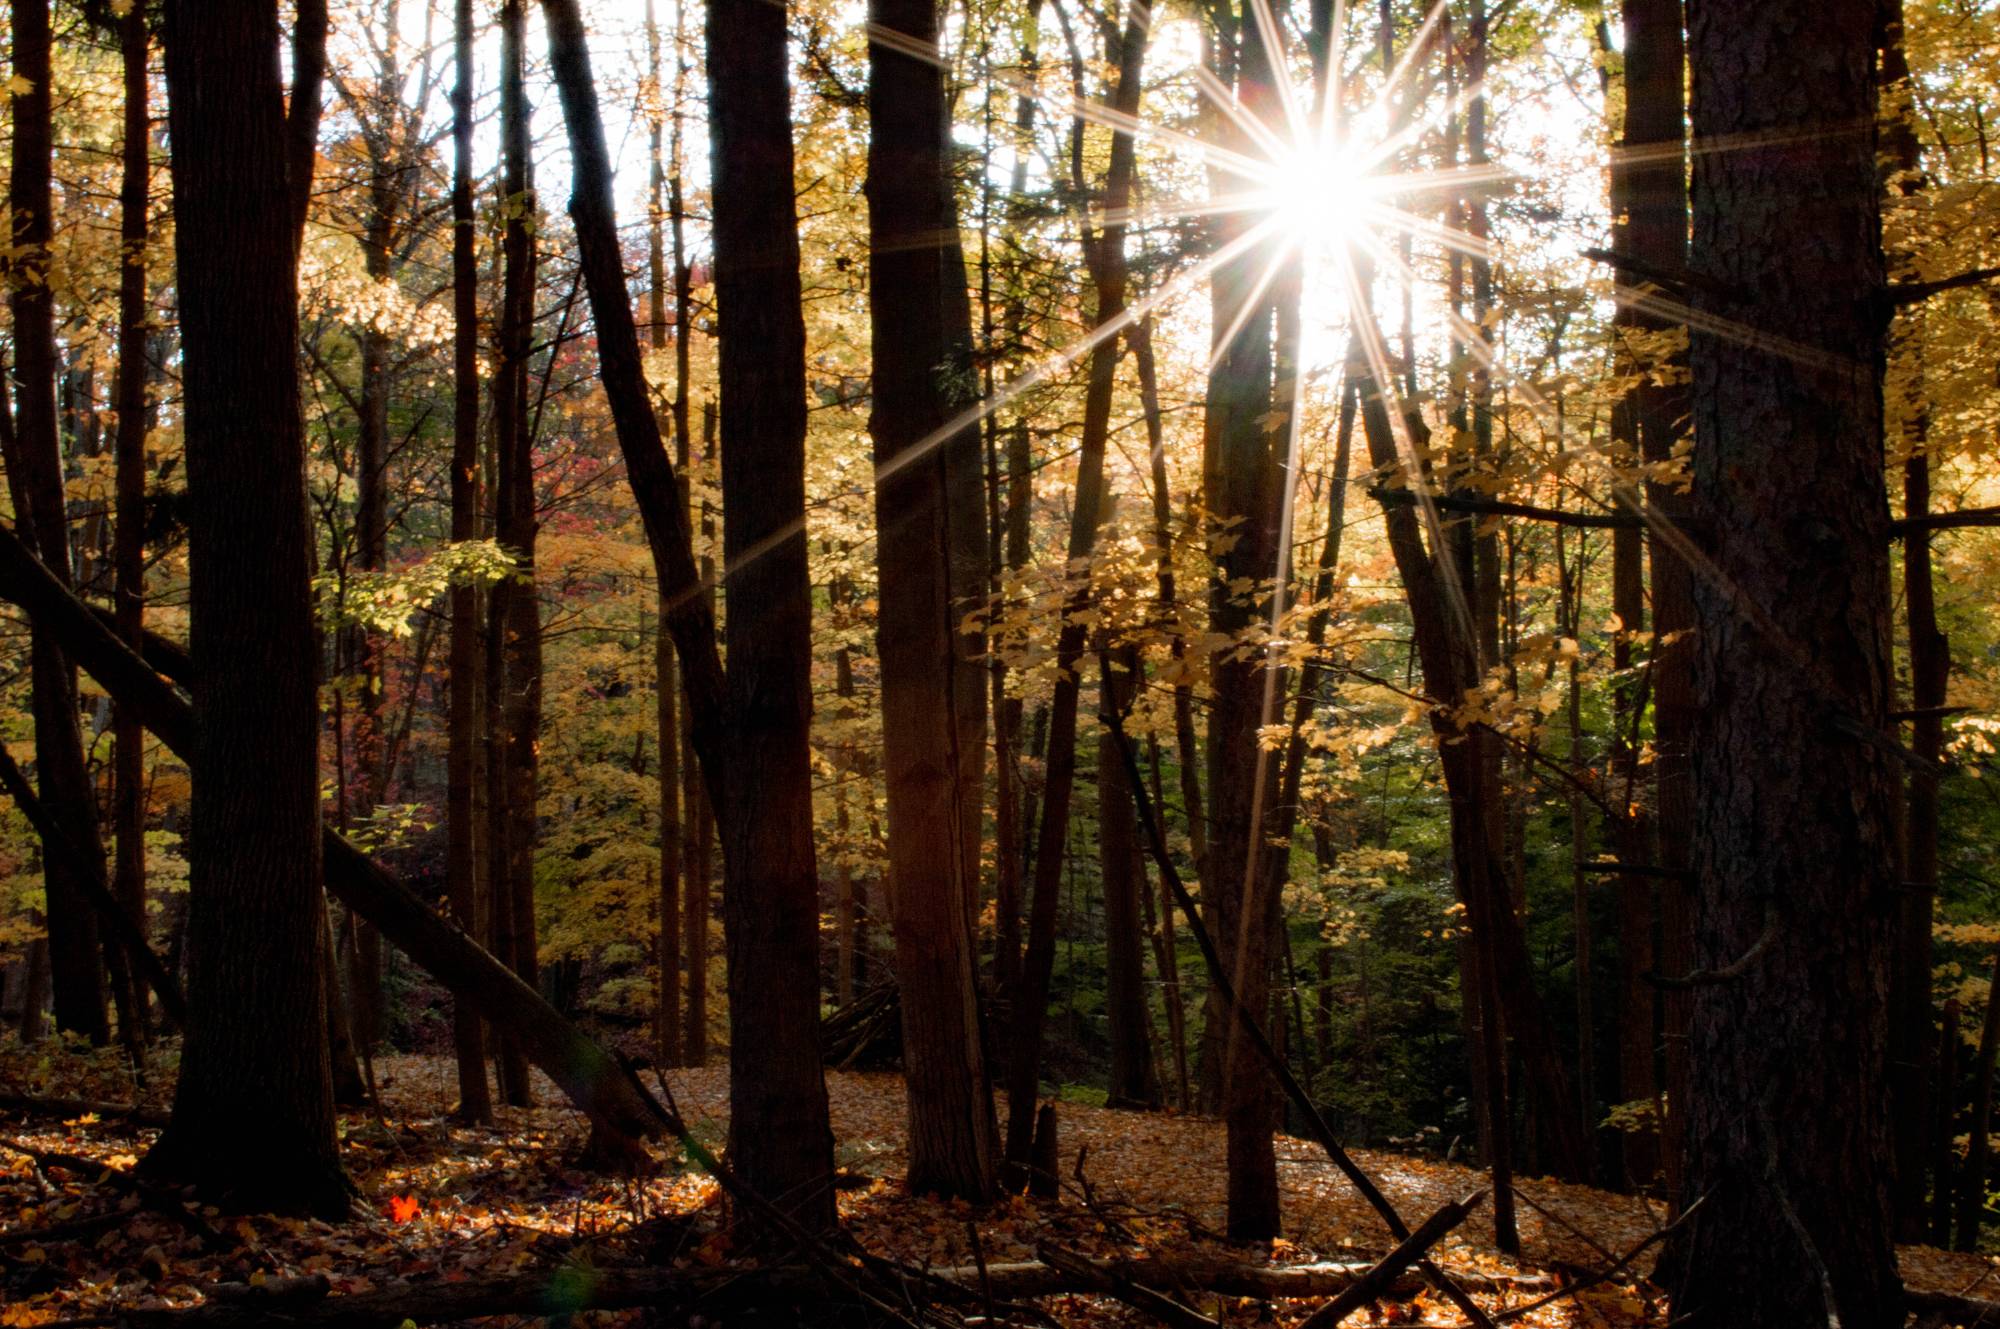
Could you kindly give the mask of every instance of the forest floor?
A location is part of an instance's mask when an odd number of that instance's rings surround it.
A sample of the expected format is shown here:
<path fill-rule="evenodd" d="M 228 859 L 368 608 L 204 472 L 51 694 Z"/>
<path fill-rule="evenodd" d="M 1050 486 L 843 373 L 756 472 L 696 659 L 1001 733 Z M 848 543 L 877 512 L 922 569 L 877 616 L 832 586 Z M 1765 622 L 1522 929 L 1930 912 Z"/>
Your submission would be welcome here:
<path fill-rule="evenodd" d="M 336 1294 L 551 1270 L 560 1264 L 724 1266 L 732 1260 L 716 1183 L 695 1170 L 670 1168 L 644 1182 L 594 1176 L 574 1166 L 584 1123 L 564 1106 L 501 1110 L 492 1129 L 463 1129 L 444 1117 L 456 1098 L 452 1064 L 443 1058 L 392 1057 L 375 1063 L 383 1114 L 343 1117 L 346 1164 L 360 1198 L 349 1223 L 208 1214 L 208 1235 L 140 1204 L 137 1195 L 50 1153 L 127 1170 L 157 1132 L 110 1117 L 0 1110 L 0 1163 L 0 1325 L 28 1325 L 201 1303 L 207 1285 L 323 1274 Z M 1203 1254 L 1277 1266 L 1374 1259 L 1393 1245 L 1373 1212 L 1309 1142 L 1279 1137 L 1286 1238 L 1266 1249 L 1223 1246 L 1224 1134 L 1212 1119 L 1060 1105 L 1064 1195 L 1057 1202 L 1013 1198 L 986 1210 L 907 1195 L 902 1186 L 902 1081 L 894 1074 L 831 1073 L 828 1078 L 839 1162 L 847 1176 L 838 1203 L 849 1231 L 869 1251 L 928 1267 L 1032 1261 L 1043 1241 L 1095 1256 L 1181 1258 Z M 1438 1263 L 1461 1274 L 1540 1275 L 1478 1296 L 1490 1312 L 1515 1309 L 1641 1243 L 1664 1221 L 1657 1204 L 1544 1179 L 1521 1182 L 1521 1260 L 1497 1253 L 1486 1205 L 1435 1248 Z M 133 1101 L 130 1081 L 106 1059 L 22 1047 L 0 1043 L 0 1094 Z M 1481 1173 L 1434 1158 L 1364 1150 L 1355 1155 L 1412 1224 L 1483 1186 Z M 1510 1320 L 1521 1325 L 1623 1326 L 1667 1321 L 1658 1293 L 1645 1282 L 1612 1280 Z M 1911 1287 L 2000 1298 L 2000 1260 L 1909 1247 L 1902 1268 Z M 726 1069 L 672 1072 L 670 1090 L 697 1137 L 719 1146 L 727 1134 Z M 1059 1324 L 1108 1325 L 1154 1322 L 1110 1299 L 1059 1295 L 1038 1303 Z M 1464 1317 L 1432 1292 L 1378 1306 L 1353 1323 L 1460 1325 Z M 1231 1324 L 1297 1324 L 1315 1303 L 1228 1301 L 1220 1306 Z M 155 1075 L 144 1105 L 164 1109 L 167 1075 Z M 594 1323 L 640 1323 L 639 1312 L 598 1312 Z M 542 1081 L 541 1103 L 563 1101 Z"/>

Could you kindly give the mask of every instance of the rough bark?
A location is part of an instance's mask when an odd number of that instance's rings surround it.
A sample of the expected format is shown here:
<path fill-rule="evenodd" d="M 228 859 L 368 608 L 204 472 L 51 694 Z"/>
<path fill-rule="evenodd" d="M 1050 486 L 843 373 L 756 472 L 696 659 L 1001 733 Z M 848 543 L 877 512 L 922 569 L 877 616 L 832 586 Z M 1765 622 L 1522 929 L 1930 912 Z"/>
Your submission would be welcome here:
<path fill-rule="evenodd" d="M 191 1182 L 215 1201 L 240 1208 L 340 1216 L 349 1198 L 338 1155 L 321 987 L 317 649 L 308 582 L 311 555 L 296 354 L 295 255 L 287 179 L 277 5 L 250 0 L 196 5 L 180 0 L 167 8 L 166 38 L 189 491 L 191 652 L 201 661 L 189 763 L 195 786 L 190 820 L 189 1021 L 170 1125 L 145 1159 L 150 1172 Z"/>
<path fill-rule="evenodd" d="M 1694 158 L 1692 268 L 1717 284 L 1696 294 L 1704 320 L 1691 334 L 1695 512 L 1706 548 L 1696 584 L 1693 867 L 1696 969 L 1730 976 L 1694 987 L 1687 1193 L 1704 1196 L 1704 1220 L 1689 1231 L 1675 1312 L 1771 1326 L 1900 1324 L 1902 1311 L 1891 1236 L 1892 1160 L 1885 1059 L 1891 926 L 1897 911 L 1893 766 L 1870 738 L 1890 731 L 1888 516 L 1882 477 L 1883 266 L 1877 193 L 1874 1 L 1700 4 L 1689 16 L 1693 140 L 1743 146 Z"/>
<path fill-rule="evenodd" d="M 957 382 L 970 350 L 969 313 L 946 165 L 949 145 L 942 69 L 916 52 L 936 44 L 940 24 L 937 0 L 872 0 L 870 43 L 868 200 L 874 381 L 870 427 L 874 445 L 879 583 L 878 635 L 896 967 L 903 998 L 911 1188 L 985 1200 L 995 1187 L 996 1129 L 980 1030 L 973 945 L 981 803 L 963 703 L 965 692 L 983 698 L 983 671 L 961 659 L 963 596 L 978 593 L 984 581 L 977 429 L 951 425 L 970 384 Z M 977 537 L 978 561 L 965 577 L 955 551 Z M 968 463 L 974 484 L 970 505 L 961 500 Z"/>

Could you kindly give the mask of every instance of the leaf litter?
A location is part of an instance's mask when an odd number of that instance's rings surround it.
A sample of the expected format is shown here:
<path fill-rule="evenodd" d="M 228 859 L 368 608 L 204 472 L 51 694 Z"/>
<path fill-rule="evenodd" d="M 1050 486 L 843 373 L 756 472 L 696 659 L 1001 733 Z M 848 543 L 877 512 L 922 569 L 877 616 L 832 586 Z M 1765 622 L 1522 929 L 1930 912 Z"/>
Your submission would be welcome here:
<path fill-rule="evenodd" d="M 342 1116 L 343 1158 L 358 1195 L 347 1223 L 198 1211 L 215 1241 L 92 1172 L 131 1169 L 158 1131 L 91 1111 L 67 1118 L 0 1110 L 0 1195 L 0 1327 L 201 1304 L 206 1286 L 322 1275 L 335 1295 L 383 1290 L 420 1280 L 453 1282 L 587 1265 L 723 1266 L 735 1263 L 717 1184 L 677 1156 L 655 1177 L 625 1180 L 577 1167 L 587 1125 L 539 1075 L 536 1108 L 497 1107 L 491 1128 L 452 1123 L 457 1074 L 450 1058 L 399 1056 L 376 1060 L 383 1113 Z M 1393 1244 L 1374 1213 L 1307 1140 L 1277 1137 L 1285 1237 L 1256 1248 L 1224 1242 L 1224 1137 L 1219 1121 L 1171 1113 L 1113 1110 L 1066 1102 L 1059 1105 L 1063 1196 L 1052 1201 L 1013 1196 L 985 1208 L 905 1192 L 903 1082 L 895 1073 L 828 1073 L 839 1177 L 838 1206 L 847 1231 L 869 1252 L 930 1268 L 1033 1261 L 1044 1242 L 1099 1258 L 1221 1257 L 1274 1267 L 1374 1260 Z M 1538 1327 L 1666 1325 L 1666 1299 L 1635 1272 L 1519 1314 L 1521 1308 L 1644 1242 L 1666 1219 L 1658 1202 L 1545 1179 L 1520 1180 L 1522 1258 L 1499 1254 L 1485 1205 L 1432 1252 L 1448 1273 L 1541 1277 L 1477 1295 L 1489 1313 L 1517 1311 L 1509 1323 Z M 52 1055 L 11 1043 L 0 1048 L 0 1095 L 132 1100 L 130 1081 L 87 1057 Z M 1411 1223 L 1485 1185 L 1479 1171 L 1437 1157 L 1357 1149 L 1356 1157 Z M 1983 1296 L 2000 1296 L 2000 1261 L 1911 1246 L 1902 1251 L 1903 1278 L 1913 1287 Z M 719 1149 L 728 1136 L 727 1069 L 719 1066 L 668 1072 L 672 1095 L 702 1144 Z M 1064 1294 L 1040 1300 L 1040 1309 L 1061 1325 L 1120 1327 L 1154 1322 L 1110 1298 Z M 1196 1307 L 1233 1325 L 1296 1325 L 1315 1303 L 1210 1297 Z M 1350 1324 L 1461 1325 L 1461 1313 L 1428 1291 L 1409 1301 L 1377 1303 Z M 586 1324 L 671 1323 L 642 1311 L 600 1311 L 573 1317 Z M 155 1076 L 141 1105 L 164 1110 L 170 1077 Z"/>

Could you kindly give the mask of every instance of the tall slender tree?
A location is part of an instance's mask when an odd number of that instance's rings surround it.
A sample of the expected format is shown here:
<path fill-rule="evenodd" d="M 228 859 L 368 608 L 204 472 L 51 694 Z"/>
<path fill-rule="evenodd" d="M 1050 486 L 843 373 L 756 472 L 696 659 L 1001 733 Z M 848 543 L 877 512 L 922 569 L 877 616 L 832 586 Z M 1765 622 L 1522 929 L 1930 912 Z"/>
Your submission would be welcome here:
<path fill-rule="evenodd" d="M 480 394 L 476 220 L 473 202 L 473 139 L 474 25 L 472 0 L 454 0 L 455 84 L 452 91 L 452 280 L 454 331 L 454 427 L 450 477 L 451 537 L 455 543 L 477 539 L 479 524 L 477 483 Z M 478 879 L 479 841 L 483 833 L 474 796 L 480 773 L 478 725 L 482 715 L 482 651 L 476 587 L 466 583 L 454 586 L 450 596 L 451 632 L 448 689 L 447 891 L 457 922 L 476 938 L 485 934 Z M 492 1106 L 486 1070 L 484 1030 L 476 1012 L 464 1001 L 454 1000 L 453 1029 L 459 1088 L 458 1117 L 473 1124 L 491 1120 Z"/>
<path fill-rule="evenodd" d="M 1088 637 L 1085 615 L 1091 592 L 1090 564 L 1105 509 L 1104 463 L 1122 338 L 1113 333 L 1097 342 L 1089 359 L 1084 415 L 1066 564 L 1073 581 L 1066 596 L 1056 647 L 1057 684 L 1050 706 L 1042 805 L 1034 851 L 1027 944 L 1020 981 L 1010 1003 L 1014 1029 L 1007 1075 L 1009 1103 L 1005 1155 L 1015 1183 L 1025 1183 L 1034 1135 L 1045 1015 L 1057 936 L 1057 912 L 1070 836 L 1082 675 L 1080 662 Z M 1087 215 L 1080 221 L 1084 248 L 1095 291 L 1094 328 L 1114 323 L 1125 313 L 1127 280 L 1125 213 L 1130 197 L 1135 154 L 1132 134 L 1115 132 L 1103 204 L 1108 223 L 1096 227 Z M 1119 41 L 1117 75 L 1112 98 L 1114 114 L 1131 117 L 1138 108 L 1150 5 L 1134 3 Z M 1082 192 L 1081 136 L 1072 136 L 1071 181 Z"/>
<path fill-rule="evenodd" d="M 895 951 L 903 1024 L 912 1188 L 983 1200 L 994 1187 L 997 1134 L 980 1030 L 972 930 L 981 804 L 962 703 L 966 691 L 983 698 L 981 672 L 962 659 L 959 621 L 985 580 L 978 430 L 953 423 L 969 383 L 969 308 L 946 162 L 949 141 L 942 66 L 934 57 L 939 29 L 937 0 L 875 0 L 871 3 L 868 184 L 873 381 L 870 427 L 875 453 L 880 656 Z M 967 577 L 957 552 L 969 538 L 975 541 L 974 573 Z"/>
<path fill-rule="evenodd" d="M 489 717 L 498 712 L 488 784 L 493 807 L 488 820 L 496 833 L 489 853 L 496 947 L 523 980 L 534 986 L 537 970 L 533 869 L 536 832 L 536 767 L 542 679 L 540 607 L 533 573 L 537 524 L 531 429 L 528 416 L 530 335 L 534 314 L 536 256 L 533 224 L 537 203 L 532 183 L 531 140 L 525 84 L 525 0 L 505 0 L 501 7 L 502 278 L 493 402 L 497 481 L 493 501 L 495 538 L 515 562 L 511 575 L 493 586 L 488 629 L 498 648 L 489 647 Z M 525 1059 L 519 1047 L 502 1039 L 502 1090 L 509 1104 L 526 1106 L 533 1097 Z"/>
<path fill-rule="evenodd" d="M 149 232 L 151 149 L 149 36 L 144 8 L 135 4 L 118 21 L 124 96 L 120 200 L 119 359 L 113 394 L 117 421 L 114 448 L 114 603 L 120 635 L 137 651 L 144 641 L 144 521 L 149 323 L 147 247 Z M 121 906 L 143 928 L 146 916 L 144 731 L 129 707 L 114 706 L 114 890 Z M 136 981 L 121 1017 L 145 1021 L 145 991 Z"/>
<path fill-rule="evenodd" d="M 322 992 L 317 657 L 310 596 L 303 429 L 298 390 L 294 246 L 275 0 L 174 1 L 165 26 L 189 477 L 191 649 L 203 665 L 194 683 L 188 997 L 191 1017 L 169 1126 L 145 1160 L 152 1173 L 194 1182 L 207 1196 L 232 1206 L 336 1216 L 346 1212 L 349 1191 L 338 1158 Z"/>
<path fill-rule="evenodd" d="M 552 67 L 569 129 L 575 183 L 570 206 L 598 336 L 601 373 L 630 483 L 644 523 L 689 693 L 691 733 L 722 834 L 731 993 L 731 1160 L 742 1180 L 811 1229 L 834 1225 L 832 1139 L 818 1044 L 816 958 L 817 883 L 812 853 L 810 770 L 807 751 L 810 586 L 806 578 L 803 505 L 804 371 L 784 14 L 778 8 L 717 0 L 709 12 L 708 47 L 719 299 L 725 326 L 724 395 L 742 411 L 737 461 L 725 463 L 725 499 L 743 519 L 730 533 L 730 676 L 724 674 L 678 483 L 644 381 L 638 336 L 618 244 L 610 159 L 577 0 L 544 0 Z M 734 732 L 748 737 L 744 747 L 722 745 Z"/>
<path fill-rule="evenodd" d="M 53 292 L 49 278 L 49 246 L 52 234 L 52 38 L 49 0 L 18 0 L 12 18 L 13 142 L 8 194 L 14 247 L 7 269 L 14 326 L 16 456 L 25 527 L 44 562 L 67 584 L 73 573 L 55 393 L 57 370 Z M 31 633 L 32 706 L 39 791 L 42 802 L 71 843 L 101 863 L 95 802 L 81 747 L 74 669 L 43 633 Z M 46 852 L 43 857 L 49 963 L 57 1027 L 103 1043 L 109 1032 L 97 926 L 80 881 L 62 853 Z"/>

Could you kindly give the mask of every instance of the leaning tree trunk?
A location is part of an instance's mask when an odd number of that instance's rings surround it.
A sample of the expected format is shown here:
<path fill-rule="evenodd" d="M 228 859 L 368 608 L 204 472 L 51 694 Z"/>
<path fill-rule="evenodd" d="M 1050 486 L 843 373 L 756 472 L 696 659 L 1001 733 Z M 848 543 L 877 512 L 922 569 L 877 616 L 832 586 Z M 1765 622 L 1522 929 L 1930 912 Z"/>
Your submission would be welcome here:
<path fill-rule="evenodd" d="M 966 360 L 965 282 L 946 167 L 949 142 L 942 68 L 920 54 L 937 43 L 937 0 L 872 0 L 870 46 L 868 203 L 874 388 L 870 428 L 874 441 L 880 612 L 878 622 L 896 965 L 902 1001 L 912 1189 L 985 1200 L 994 1188 L 996 1129 L 981 1039 L 973 944 L 976 871 L 981 807 L 958 704 L 967 688 L 978 694 L 982 672 L 958 660 L 962 595 L 975 593 L 984 580 L 983 543 L 976 577 L 961 582 L 955 551 L 968 535 L 978 536 L 980 503 L 960 503 L 959 472 L 978 472 L 978 431 L 950 426 L 958 393 L 941 379 Z"/>
<path fill-rule="evenodd" d="M 1875 0 L 1765 0 L 1697 7 L 1689 30 L 1694 141 L 1731 143 L 1733 150 L 1694 157 L 1692 270 L 1703 275 L 1691 347 L 1695 437 L 1693 500 L 1704 556 L 1694 589 L 1697 617 L 1693 845 L 1696 936 L 1687 1194 L 1703 1196 L 1704 1218 L 1689 1231 L 1674 1313 L 1772 1327 L 1902 1323 L 1891 1229 L 1891 1149 L 1884 1050 L 1892 926 L 1900 894 L 1895 865 L 1894 769 L 1886 748 L 1892 680 L 1882 438 L 1883 273 L 1876 174 Z"/>
<path fill-rule="evenodd" d="M 295 273 L 275 2 L 169 6 L 166 37 L 189 490 L 191 651 L 204 664 L 194 684 L 188 994 L 190 1017 L 170 1126 L 146 1158 L 150 1172 L 195 1184 L 204 1195 L 233 1207 L 342 1217 L 350 1200 L 338 1156 L 322 999 L 317 652 L 310 593 L 303 425 L 298 393 Z"/>
<path fill-rule="evenodd" d="M 26 85 L 12 96 L 14 135 L 8 201 L 13 217 L 13 254 L 8 263 L 15 339 L 17 492 L 25 500 L 24 523 L 45 563 L 67 582 L 72 568 L 55 397 L 57 360 L 50 275 L 52 115 L 50 6 L 47 0 L 17 0 L 13 8 L 13 80 Z M 33 724 L 40 797 L 67 837 L 87 855 L 102 859 L 94 796 L 79 733 L 74 669 L 44 634 L 30 634 Z M 104 1043 L 109 1033 L 97 927 L 80 882 L 59 853 L 43 854 L 49 963 L 57 1030 L 84 1034 L 94 1043 Z"/>
<path fill-rule="evenodd" d="M 454 0 L 454 41 L 456 82 L 452 94 L 453 131 L 452 252 L 454 331 L 454 441 L 450 475 L 451 537 L 455 543 L 477 539 L 479 522 L 477 486 L 479 413 L 478 312 L 472 153 L 473 39 L 472 0 Z M 481 678 L 483 656 L 475 586 L 455 585 L 450 595 L 451 633 L 449 679 L 447 830 L 447 891 L 457 922 L 473 937 L 485 935 L 477 880 L 478 842 L 484 828 L 479 824 L 474 790 L 479 776 L 477 727 L 482 715 Z M 458 1118 L 469 1123 L 490 1122 L 492 1111 L 481 1021 L 468 1002 L 454 1000 L 453 1028 L 459 1090 Z"/>

